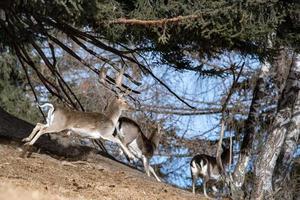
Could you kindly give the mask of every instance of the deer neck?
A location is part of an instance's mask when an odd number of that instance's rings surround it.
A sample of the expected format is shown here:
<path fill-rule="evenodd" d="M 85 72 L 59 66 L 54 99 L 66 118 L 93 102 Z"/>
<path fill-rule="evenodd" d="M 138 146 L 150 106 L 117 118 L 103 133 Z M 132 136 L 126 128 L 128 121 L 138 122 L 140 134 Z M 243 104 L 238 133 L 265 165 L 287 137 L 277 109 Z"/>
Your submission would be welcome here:
<path fill-rule="evenodd" d="M 120 116 L 121 116 L 122 111 L 121 110 L 118 106 L 114 105 L 112 105 L 112 106 L 108 108 L 107 115 L 113 122 L 115 126 L 116 125 L 118 121 Z"/>

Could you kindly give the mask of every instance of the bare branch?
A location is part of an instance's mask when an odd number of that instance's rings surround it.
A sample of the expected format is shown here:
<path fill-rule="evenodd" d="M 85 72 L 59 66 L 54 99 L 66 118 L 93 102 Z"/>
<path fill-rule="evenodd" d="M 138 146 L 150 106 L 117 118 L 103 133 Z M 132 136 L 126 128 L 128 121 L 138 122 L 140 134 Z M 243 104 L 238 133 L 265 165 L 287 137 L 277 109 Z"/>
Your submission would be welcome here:
<path fill-rule="evenodd" d="M 218 145 L 216 159 L 217 157 L 217 163 L 223 174 L 224 173 L 225 173 L 222 162 L 221 155 L 222 142 L 223 140 L 225 128 L 225 119 L 224 119 L 227 106 L 230 99 L 233 93 L 237 83 L 243 70 L 245 63 L 243 63 L 239 72 L 236 78 L 234 72 L 233 75 L 233 81 L 232 85 L 224 102 L 222 107 L 221 124 L 220 138 L 219 139 Z"/>
<path fill-rule="evenodd" d="M 96 52 L 89 48 L 83 43 L 78 39 L 75 37 L 71 35 L 68 36 L 78 45 L 92 55 L 106 63 L 107 63 L 111 66 L 117 71 L 119 72 L 119 68 L 115 67 L 110 60 L 104 57 L 98 55 Z M 129 74 L 125 73 L 124 72 L 124 76 L 127 78 L 133 83 L 138 86 L 142 85 L 141 84 L 141 83 L 133 79 Z"/>
<path fill-rule="evenodd" d="M 142 107 L 134 109 L 137 111 L 147 111 L 155 113 L 163 114 L 176 115 L 188 116 L 195 115 L 204 115 L 219 114 L 223 112 L 222 109 L 220 108 L 213 108 L 195 109 L 190 109 L 171 107 L 161 107 L 145 105 L 141 105 L 141 106 Z M 233 111 L 237 113 L 244 114 L 243 110 L 237 111 L 236 108 L 227 108 L 224 112 L 233 112 Z"/>
<path fill-rule="evenodd" d="M 48 34 L 47 35 L 50 39 L 51 40 L 59 46 L 68 53 L 74 58 L 94 72 L 94 73 L 99 74 L 99 71 L 95 68 L 90 65 L 78 55 L 68 47 L 65 45 L 60 41 L 54 37 Z M 133 92 L 134 93 L 139 94 L 139 92 L 130 88 L 127 86 L 123 84 L 122 83 L 122 87 Z M 112 78 L 108 76 L 106 76 L 110 83 L 115 83 L 115 80 Z"/>
<path fill-rule="evenodd" d="M 26 77 L 27 80 L 29 85 L 30 85 L 31 90 L 33 93 L 35 99 L 38 104 L 39 104 L 39 101 L 37 95 L 33 86 L 31 82 L 31 80 L 28 74 L 28 72 L 23 61 L 22 60 L 20 56 L 18 56 L 18 58 L 25 73 Z M 40 106 L 38 106 L 38 108 L 43 117 L 44 121 L 46 121 L 46 118 Z M 16 54 L 19 54 L 19 52 L 16 52 Z"/>
<path fill-rule="evenodd" d="M 65 85 L 74 97 L 80 106 L 81 110 L 84 111 L 84 109 L 79 100 L 68 85 L 63 79 L 60 74 L 56 71 L 55 67 L 51 64 L 42 50 L 32 39 L 31 42 L 32 45 L 38 53 L 48 68 L 52 73 L 53 75 L 58 77 L 58 79 L 57 79 L 61 89 L 66 96 L 69 101 L 76 110 L 77 108 L 77 107 L 75 103 L 69 95 L 65 89 L 63 85 Z"/>
<path fill-rule="evenodd" d="M 172 18 L 168 18 L 153 20 L 132 19 L 120 18 L 109 21 L 108 24 L 117 24 L 132 25 L 151 26 L 160 26 L 168 24 L 176 24 L 186 20 L 194 20 L 202 17 L 202 15 L 189 15 L 185 16 L 177 16 Z"/>
<path fill-rule="evenodd" d="M 78 30 L 69 25 L 64 23 L 62 24 L 46 18 L 43 18 L 46 22 L 59 29 L 63 31 L 68 35 L 75 35 L 80 38 L 104 50 L 108 51 L 126 59 L 127 60 L 132 62 L 138 65 L 142 70 L 142 71 L 146 71 L 148 73 L 163 86 L 173 95 L 180 101 L 189 107 L 193 109 L 196 107 L 192 106 L 181 98 L 169 87 L 161 80 L 156 76 L 153 73 L 150 69 L 139 62 L 135 59 L 123 54 L 122 52 L 116 49 L 105 44 L 97 39 L 91 35 L 84 32 Z M 84 65 L 88 65 L 85 62 L 80 59 L 80 63 L 81 61 Z M 66 46 L 61 43 L 61 42 L 57 41 L 60 43 L 60 46 Z M 54 40 L 56 40 L 55 37 Z M 74 54 L 74 52 L 71 53 Z M 76 57 L 78 57 L 77 54 Z"/>

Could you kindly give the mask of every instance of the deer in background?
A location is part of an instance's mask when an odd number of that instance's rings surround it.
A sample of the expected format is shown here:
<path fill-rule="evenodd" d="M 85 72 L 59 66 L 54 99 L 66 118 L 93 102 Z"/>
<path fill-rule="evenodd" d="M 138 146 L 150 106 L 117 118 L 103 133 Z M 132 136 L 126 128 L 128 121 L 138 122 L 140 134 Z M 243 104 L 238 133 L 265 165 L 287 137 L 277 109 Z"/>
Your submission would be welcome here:
<path fill-rule="evenodd" d="M 117 135 L 120 139 L 123 145 L 127 147 L 134 156 L 136 158 L 142 160 L 144 167 L 145 171 L 149 177 L 150 175 L 150 171 L 153 175 L 157 180 L 157 181 L 161 182 L 160 178 L 157 176 L 154 170 L 151 166 L 149 162 L 158 146 L 161 136 L 160 126 L 158 124 L 158 130 L 148 137 L 143 133 L 139 125 L 133 120 L 126 117 L 121 117 L 118 122 L 117 129 Z"/>
<path fill-rule="evenodd" d="M 222 174 L 220 167 L 218 166 L 216 157 L 214 157 L 204 154 L 199 154 L 195 156 L 194 156 L 191 161 L 190 163 L 190 167 L 192 179 L 192 190 L 195 195 L 195 184 L 198 177 L 201 177 L 203 181 L 203 188 L 204 194 L 207 198 L 208 197 L 206 189 L 206 186 L 209 181 L 215 183 L 221 180 L 221 172 Z M 230 164 L 230 149 L 225 147 L 226 146 L 222 145 L 223 149 L 221 156 L 222 163 L 224 168 Z M 217 190 L 215 186 L 212 187 L 215 193 Z"/>
<path fill-rule="evenodd" d="M 64 108 L 60 106 L 54 106 L 48 102 L 40 107 L 50 107 L 47 115 L 46 124 L 37 123 L 30 135 L 22 140 L 27 145 L 31 146 L 37 141 L 39 137 L 47 133 L 53 133 L 62 134 L 62 131 L 66 130 L 80 136 L 80 137 L 92 139 L 100 139 L 108 140 L 112 142 L 116 143 L 121 146 L 122 150 L 126 153 L 129 158 L 133 159 L 134 157 L 125 145 L 121 142 L 119 138 L 113 135 L 115 129 L 122 112 L 129 109 L 129 106 L 123 97 L 123 95 L 117 92 L 117 96 L 109 105 L 106 114 L 94 112 L 89 112 L 75 111 Z M 124 72 L 122 69 L 116 78 L 115 82 L 117 87 L 121 89 L 122 77 Z M 105 78 L 105 74 L 100 70 L 100 81 L 104 82 Z"/>

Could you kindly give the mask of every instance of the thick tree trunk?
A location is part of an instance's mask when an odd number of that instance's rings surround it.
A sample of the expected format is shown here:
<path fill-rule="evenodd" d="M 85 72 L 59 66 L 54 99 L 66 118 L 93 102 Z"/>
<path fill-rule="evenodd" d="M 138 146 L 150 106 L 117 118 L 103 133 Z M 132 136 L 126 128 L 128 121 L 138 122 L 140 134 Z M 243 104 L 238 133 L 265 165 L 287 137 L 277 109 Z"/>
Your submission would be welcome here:
<path fill-rule="evenodd" d="M 293 156 L 297 148 L 300 132 L 300 94 L 298 94 L 298 98 L 293 109 L 293 115 L 290 122 L 287 133 L 281 152 L 277 161 L 277 163 L 273 179 L 274 185 L 274 191 L 278 191 L 282 188 L 283 188 L 287 185 L 288 185 L 289 174 L 294 160 Z M 293 194 L 294 192 L 290 190 L 291 191 L 280 192 L 284 197 L 284 199 L 288 199 L 288 196 L 291 200 L 293 195 L 289 194 L 286 196 L 285 192 L 287 193 L 291 192 Z M 298 55 L 298 59 L 295 59 L 299 61 L 300 61 L 300 55 Z M 298 87 L 300 87 L 300 81 L 298 81 Z M 300 63 L 297 64 L 300 65 Z"/>
<path fill-rule="evenodd" d="M 23 120 L 17 118 L 11 115 L 5 111 L 0 107 L 0 137 L 4 137 L 10 139 L 20 142 L 22 138 L 25 138 L 32 130 L 34 126 L 31 124 Z"/>
<path fill-rule="evenodd" d="M 259 112 L 262 106 L 262 100 L 268 95 L 265 91 L 265 79 L 269 73 L 270 68 L 269 64 L 265 64 L 262 68 L 259 77 L 257 81 L 253 92 L 253 96 L 248 116 L 247 120 L 245 121 L 244 136 L 238 161 L 235 170 L 233 174 L 233 184 L 231 188 L 233 197 L 235 199 L 243 199 L 244 195 L 242 188 L 245 178 L 246 168 L 250 159 L 254 135 L 257 125 L 257 120 L 259 116 Z"/>
<path fill-rule="evenodd" d="M 253 190 L 251 194 L 251 199 L 265 199 L 263 198 L 271 199 L 273 194 L 272 181 L 273 174 L 277 159 L 286 136 L 292 117 L 296 114 L 294 109 L 295 105 L 298 100 L 299 96 L 300 65 L 297 60 L 292 66 L 287 80 L 285 86 L 278 103 L 277 113 L 274 121 L 272 125 L 264 147 L 259 154 L 255 164 L 256 169 Z"/>
<path fill-rule="evenodd" d="M 267 98 L 271 98 L 271 94 L 266 91 L 266 86 L 268 81 L 266 78 L 273 77 L 273 83 L 276 87 L 277 94 L 281 93 L 283 87 L 288 75 L 289 69 L 286 65 L 290 65 L 287 60 L 288 56 L 288 51 L 283 48 L 272 64 L 272 70 L 269 63 L 265 63 L 262 67 L 259 77 L 254 88 L 252 101 L 250 107 L 248 117 L 245 122 L 244 129 L 244 136 L 241 147 L 240 153 L 237 164 L 235 170 L 233 174 L 233 184 L 231 188 L 233 197 L 235 199 L 244 199 L 244 193 L 242 189 L 245 180 L 246 170 L 250 159 L 252 155 L 252 146 L 254 141 L 255 133 L 258 129 L 258 119 L 261 111 L 267 101 Z"/>

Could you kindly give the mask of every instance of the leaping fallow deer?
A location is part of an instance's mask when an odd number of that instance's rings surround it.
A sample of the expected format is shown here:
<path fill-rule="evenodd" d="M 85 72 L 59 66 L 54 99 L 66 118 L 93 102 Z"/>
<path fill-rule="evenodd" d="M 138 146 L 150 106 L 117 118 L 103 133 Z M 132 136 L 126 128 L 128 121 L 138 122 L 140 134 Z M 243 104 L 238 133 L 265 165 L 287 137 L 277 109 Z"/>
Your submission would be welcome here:
<path fill-rule="evenodd" d="M 153 175 L 157 180 L 157 181 L 161 182 L 160 178 L 157 176 L 154 170 L 151 166 L 149 162 L 158 146 L 161 135 L 160 127 L 158 124 L 158 128 L 157 132 L 154 132 L 148 137 L 143 133 L 140 127 L 136 122 L 131 119 L 125 117 L 121 117 L 118 122 L 117 129 L 117 135 L 120 139 L 122 142 L 124 146 L 126 146 L 137 159 L 141 159 L 143 162 L 144 168 L 148 176 L 150 176 L 150 171 Z"/>
<path fill-rule="evenodd" d="M 190 167 L 192 179 L 192 190 L 195 195 L 195 183 L 198 177 L 201 177 L 203 181 L 203 188 L 204 194 L 207 198 L 208 197 L 206 189 L 206 185 L 208 181 L 217 182 L 221 180 L 221 171 L 217 163 L 216 157 L 214 157 L 204 154 L 199 154 L 195 156 L 194 156 L 191 161 L 190 163 Z M 222 163 L 224 167 L 223 167 L 225 170 L 225 166 L 229 166 L 230 156 L 230 149 L 225 147 L 226 146 L 222 145 L 223 149 L 221 156 Z M 211 188 L 216 192 L 217 190 L 215 186 Z"/>
<path fill-rule="evenodd" d="M 32 146 L 36 142 L 38 138 L 44 134 L 49 133 L 56 133 L 58 134 L 65 130 L 70 131 L 84 138 L 95 139 L 102 139 L 111 141 L 120 145 L 122 149 L 127 155 L 131 159 L 135 158 L 125 145 L 121 142 L 119 138 L 114 136 L 113 134 L 122 111 L 130 109 L 122 94 L 118 93 L 117 97 L 109 104 L 106 114 L 94 112 L 87 112 L 75 111 L 64 108 L 60 106 L 54 106 L 48 102 L 40 107 L 50 107 L 47 116 L 46 124 L 37 123 L 30 135 L 22 140 L 27 145 Z M 121 88 L 123 72 L 122 70 L 116 78 L 116 86 Z M 103 74 L 100 74 L 100 78 L 103 79 Z"/>

